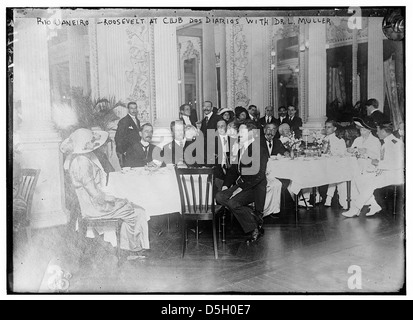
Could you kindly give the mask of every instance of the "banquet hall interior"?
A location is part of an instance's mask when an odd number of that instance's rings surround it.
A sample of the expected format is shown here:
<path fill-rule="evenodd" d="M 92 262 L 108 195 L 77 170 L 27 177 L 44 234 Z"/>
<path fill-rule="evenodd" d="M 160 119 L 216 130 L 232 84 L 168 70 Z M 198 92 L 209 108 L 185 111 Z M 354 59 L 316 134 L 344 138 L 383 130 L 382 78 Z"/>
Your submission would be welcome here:
<path fill-rule="evenodd" d="M 247 10 L 210 8 L 205 10 L 132 8 L 66 9 L 44 8 L 7 8 L 7 55 L 8 183 L 14 186 L 7 191 L 7 280 L 10 293 L 158 293 L 219 294 L 404 293 L 406 280 L 405 239 L 405 183 L 393 183 L 372 190 L 382 210 L 371 216 L 363 205 L 356 216 L 349 218 L 342 215 L 355 204 L 353 172 L 359 170 L 355 153 L 335 158 L 321 156 L 317 144 L 318 134 L 323 134 L 329 120 L 334 120 L 336 131 L 349 149 L 364 127 L 376 134 L 382 124 L 369 126 L 368 103 L 372 98 L 392 129 L 392 144 L 404 145 L 405 109 L 405 65 L 404 8 L 251 8 Z M 257 109 L 257 119 L 264 118 L 268 107 L 274 119 L 280 118 L 280 107 L 295 110 L 302 123 L 297 129 L 300 147 L 268 158 L 266 180 L 280 178 L 279 212 L 271 212 L 262 218 L 263 233 L 249 242 L 237 215 L 217 202 L 211 188 L 215 210 L 212 222 L 200 219 L 184 220 L 185 194 L 174 165 L 140 171 L 125 163 L 116 143 L 120 120 L 128 116 L 129 102 L 133 102 L 140 129 L 151 127 L 150 143 L 161 150 L 176 139 L 177 131 L 171 132 L 171 122 L 184 121 L 179 106 L 189 105 L 195 134 L 199 134 L 207 101 L 213 108 L 213 117 L 226 110 L 235 115 L 235 108 Z M 119 232 L 95 232 L 90 227 L 81 235 L 83 223 L 89 223 L 79 188 L 74 182 L 73 155 L 63 152 L 63 146 L 79 128 L 105 133 L 106 141 L 93 138 L 92 142 L 104 148 L 100 168 L 108 173 L 105 188 L 137 211 L 142 206 L 148 218 L 146 231 L 150 244 L 139 254 L 130 256 L 119 246 Z M 329 206 L 325 203 L 332 182 L 337 184 Z M 18 197 L 26 181 L 27 197 Z M 256 209 L 257 204 L 252 201 L 248 208 Z"/>

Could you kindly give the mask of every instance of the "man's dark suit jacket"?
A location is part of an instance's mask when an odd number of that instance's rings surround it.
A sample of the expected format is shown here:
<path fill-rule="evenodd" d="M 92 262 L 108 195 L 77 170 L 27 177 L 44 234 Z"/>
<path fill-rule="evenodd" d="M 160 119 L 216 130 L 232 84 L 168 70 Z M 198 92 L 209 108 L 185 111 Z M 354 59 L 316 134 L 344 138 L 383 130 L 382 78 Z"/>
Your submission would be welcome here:
<path fill-rule="evenodd" d="M 190 120 L 192 124 L 193 122 L 195 127 L 196 125 L 197 120 L 198 122 L 198 118 L 196 110 L 193 108 L 191 108 L 191 111 Z"/>
<path fill-rule="evenodd" d="M 228 151 L 225 155 L 226 159 L 226 172 L 224 172 L 222 164 L 222 160 L 223 146 L 220 137 L 215 137 L 215 151 L 214 155 L 210 155 L 214 158 L 211 162 L 211 156 L 209 162 L 210 163 L 214 163 L 215 167 L 215 177 L 224 181 L 226 174 L 230 168 L 230 159 L 231 149 L 234 143 L 234 140 L 227 136 L 226 139 L 227 139 Z"/>
<path fill-rule="evenodd" d="M 281 121 L 281 118 L 278 118 L 277 120 L 279 124 L 280 125 L 286 123 L 288 123 L 288 116 L 286 117 Z"/>
<path fill-rule="evenodd" d="M 292 120 L 290 120 L 290 117 L 287 117 L 287 121 L 285 123 L 289 124 L 291 131 L 294 132 L 295 136 L 295 138 L 300 138 L 302 134 L 302 132 L 300 128 L 303 125 L 302 120 L 300 117 L 294 116 Z"/>
<path fill-rule="evenodd" d="M 268 157 L 279 154 L 284 155 L 285 152 L 288 151 L 284 146 L 281 141 L 277 138 L 274 138 L 272 141 L 272 150 L 271 154 L 269 154 L 267 144 L 267 140 L 264 138 L 262 141 L 262 146 L 266 152 Z"/>
<path fill-rule="evenodd" d="M 266 173 L 268 158 L 267 153 L 269 152 L 264 149 L 259 141 L 255 140 L 244 153 L 239 164 L 232 164 L 225 177 L 223 186 L 230 187 L 235 184 L 244 191 L 254 189 L 255 193 L 255 207 L 257 212 L 262 213 L 264 208 L 265 202 L 267 181 L 266 178 Z M 259 169 L 256 174 L 250 175 L 245 174 L 245 168 L 249 168 L 252 166 L 252 162 L 259 162 Z M 247 153 L 252 160 L 248 164 Z M 259 153 L 255 151 L 259 149 Z"/>
<path fill-rule="evenodd" d="M 200 128 L 201 132 L 204 134 L 204 138 L 206 141 L 207 134 L 207 130 L 210 129 L 216 130 L 217 128 L 217 123 L 220 119 L 220 116 L 216 115 L 218 114 L 213 113 L 210 118 L 207 124 L 205 118 L 202 120 L 201 129 Z"/>
<path fill-rule="evenodd" d="M 196 121 L 194 121 L 192 117 L 188 117 L 190 122 L 191 122 L 191 125 L 195 127 L 196 127 Z M 186 124 L 182 116 L 179 117 L 181 121 L 182 121 L 185 126 Z"/>
<path fill-rule="evenodd" d="M 276 118 L 272 116 L 271 119 L 270 123 L 274 123 L 277 127 L 280 125 L 280 121 Z M 259 123 L 260 123 L 262 127 L 266 127 L 264 126 L 267 124 L 266 120 L 266 116 L 265 116 L 261 118 L 260 117 Z"/>
<path fill-rule="evenodd" d="M 185 153 L 184 155 L 186 148 L 193 142 L 191 141 L 186 141 L 184 145 L 184 147 L 180 146 L 173 139 L 173 141 L 164 146 L 161 152 L 161 156 L 163 157 L 166 164 L 177 164 L 181 161 L 185 163 L 186 163 L 185 158 Z"/>
<path fill-rule="evenodd" d="M 375 126 L 381 125 L 383 123 L 389 122 L 389 120 L 384 114 L 384 113 L 378 110 L 376 111 L 375 111 L 367 118 L 371 119 Z"/>
<path fill-rule="evenodd" d="M 140 121 L 136 118 L 137 122 L 137 126 L 129 114 L 123 118 L 119 120 L 118 125 L 115 136 L 116 150 L 117 154 L 122 154 L 126 152 L 132 145 L 141 139 L 139 134 L 140 126 Z"/>
<path fill-rule="evenodd" d="M 203 133 L 204 137 L 204 164 L 208 164 L 207 163 L 209 156 L 207 153 L 207 149 L 213 150 L 213 146 L 208 147 L 208 145 L 210 145 L 215 142 L 213 141 L 215 140 L 208 141 L 207 130 L 212 130 L 216 131 L 217 129 L 217 123 L 220 119 L 221 118 L 217 114 L 213 113 L 210 118 L 207 124 L 205 117 L 202 121 L 200 131 Z"/>
<path fill-rule="evenodd" d="M 124 166 L 127 167 L 143 167 L 149 163 L 153 161 L 153 153 L 154 149 L 159 148 L 153 144 L 149 144 L 148 149 L 148 153 L 146 156 L 144 149 L 144 148 L 140 141 L 139 141 L 135 143 L 126 151 L 125 156 Z M 160 154 L 160 149 L 159 152 Z"/>

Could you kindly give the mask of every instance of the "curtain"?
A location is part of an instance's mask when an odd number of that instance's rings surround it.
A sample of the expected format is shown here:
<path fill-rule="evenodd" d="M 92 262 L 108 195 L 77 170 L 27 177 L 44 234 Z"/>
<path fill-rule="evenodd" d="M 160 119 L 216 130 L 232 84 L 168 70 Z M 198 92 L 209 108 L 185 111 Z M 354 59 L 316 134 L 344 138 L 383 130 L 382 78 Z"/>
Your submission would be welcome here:
<path fill-rule="evenodd" d="M 387 99 L 391 113 L 391 116 L 394 127 L 396 130 L 399 129 L 399 125 L 403 122 L 402 115 L 398 99 L 397 85 L 396 81 L 395 68 L 395 62 L 391 56 L 388 60 L 384 61 L 384 83 L 385 95 Z"/>
<path fill-rule="evenodd" d="M 335 101 L 337 102 L 339 106 L 343 106 L 346 102 L 345 78 L 345 71 L 343 66 L 335 68 L 331 67 L 329 68 L 328 85 L 328 105 Z"/>

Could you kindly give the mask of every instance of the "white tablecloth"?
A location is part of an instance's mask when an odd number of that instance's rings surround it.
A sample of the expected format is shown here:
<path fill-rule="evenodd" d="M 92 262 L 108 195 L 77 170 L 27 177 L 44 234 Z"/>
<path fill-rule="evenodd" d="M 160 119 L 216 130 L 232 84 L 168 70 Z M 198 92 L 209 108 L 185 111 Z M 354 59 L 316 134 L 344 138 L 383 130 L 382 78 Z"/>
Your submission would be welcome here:
<path fill-rule="evenodd" d="M 313 187 L 352 180 L 359 170 L 357 161 L 355 157 L 344 156 L 342 157 L 326 157 L 308 158 L 300 157 L 293 159 L 284 158 L 280 159 L 269 159 L 267 166 L 267 176 L 291 180 L 291 191 L 297 194 L 301 189 Z"/>
<path fill-rule="evenodd" d="M 116 172 L 110 172 L 108 184 L 105 190 L 106 192 L 120 198 L 125 198 L 139 206 L 143 207 L 150 216 L 154 216 L 177 212 L 181 212 L 180 196 L 175 172 L 173 168 L 161 168 L 154 172 L 147 171 L 143 168 L 133 168 L 128 173 Z"/>

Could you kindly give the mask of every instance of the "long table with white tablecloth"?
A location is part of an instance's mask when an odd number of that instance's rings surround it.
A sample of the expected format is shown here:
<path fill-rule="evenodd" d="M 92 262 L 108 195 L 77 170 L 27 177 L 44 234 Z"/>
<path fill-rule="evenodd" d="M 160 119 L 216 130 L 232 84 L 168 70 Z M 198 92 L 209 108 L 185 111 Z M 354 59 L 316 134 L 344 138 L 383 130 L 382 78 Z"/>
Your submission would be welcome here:
<path fill-rule="evenodd" d="M 298 157 L 294 159 L 286 158 L 270 158 L 267 165 L 267 175 L 278 178 L 291 180 L 291 191 L 297 194 L 302 189 L 325 185 L 333 183 L 352 181 L 359 169 L 356 157 L 344 156 L 333 156 L 327 157 L 313 157 L 309 158 L 303 157 Z"/>

